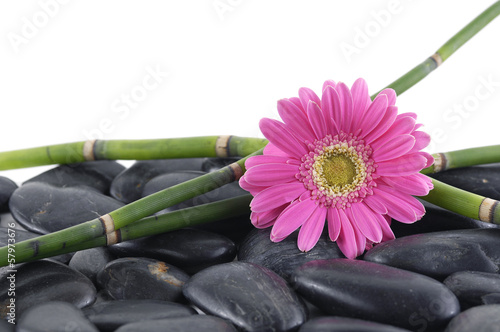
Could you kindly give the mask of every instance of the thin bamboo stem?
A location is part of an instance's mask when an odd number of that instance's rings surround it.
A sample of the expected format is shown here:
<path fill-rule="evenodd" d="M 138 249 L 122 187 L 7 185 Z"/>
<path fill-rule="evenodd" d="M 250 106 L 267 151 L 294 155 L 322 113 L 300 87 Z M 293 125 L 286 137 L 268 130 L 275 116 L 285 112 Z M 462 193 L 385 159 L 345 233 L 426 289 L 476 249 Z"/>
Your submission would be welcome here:
<path fill-rule="evenodd" d="M 481 30 L 489 23 L 500 14 L 500 1 L 497 1 L 479 15 L 451 38 L 444 44 L 432 55 L 420 64 L 415 67 L 398 79 L 387 86 L 387 88 L 391 88 L 395 90 L 398 96 L 420 81 L 439 66 L 457 50 Z M 372 100 L 378 93 L 378 92 L 372 96 Z"/>
<path fill-rule="evenodd" d="M 435 158 L 434 164 L 427 168 L 422 170 L 421 173 L 426 174 L 436 173 L 442 171 L 455 168 L 465 167 L 483 164 L 497 163 L 500 162 L 500 145 L 491 145 L 493 146 L 488 146 L 465 149 L 433 154 L 434 160 Z"/>
<path fill-rule="evenodd" d="M 250 154 L 266 145 L 268 140 L 257 138 L 244 137 L 223 135 L 224 136 L 208 136 L 162 139 L 134 140 L 96 140 L 38 147 L 12 151 L 0 152 L 0 170 L 4 170 L 20 168 L 56 164 L 64 164 L 98 160 L 138 160 L 161 159 L 206 157 L 242 157 Z"/>

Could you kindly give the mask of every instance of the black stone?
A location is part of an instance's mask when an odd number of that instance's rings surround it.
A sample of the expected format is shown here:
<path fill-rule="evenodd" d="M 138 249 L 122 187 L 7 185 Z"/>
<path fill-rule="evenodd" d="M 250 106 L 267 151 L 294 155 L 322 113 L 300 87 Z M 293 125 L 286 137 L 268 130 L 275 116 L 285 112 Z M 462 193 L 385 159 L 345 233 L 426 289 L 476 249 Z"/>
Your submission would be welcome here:
<path fill-rule="evenodd" d="M 305 263 L 314 260 L 320 259 L 341 258 L 345 258 L 337 244 L 329 240 L 327 233 L 323 235 L 313 249 L 307 252 L 300 251 L 297 246 L 298 231 L 293 233 L 281 242 L 275 243 L 270 240 L 270 229 L 255 229 L 248 234 L 244 241 L 242 241 L 238 250 L 238 260 L 254 263 L 270 269 L 282 277 L 287 280 L 296 268 Z"/>
<path fill-rule="evenodd" d="M 5 332 L 15 332 L 15 327 L 16 325 L 14 323 L 18 324 L 17 323 L 17 318 L 11 321 L 13 322 L 11 323 L 6 320 L 4 320 L 0 319 L 0 331 Z"/>
<path fill-rule="evenodd" d="M 211 172 L 216 171 L 226 166 L 239 160 L 240 158 L 235 157 L 237 158 L 204 158 L 201 166 L 201 170 L 205 172 Z"/>
<path fill-rule="evenodd" d="M 500 305 L 493 304 L 491 305 L 485 305 L 474 307 L 464 311 L 452 319 L 446 328 L 445 332 L 472 332 L 476 331 L 493 332 L 500 332 Z"/>
<path fill-rule="evenodd" d="M 429 176 L 435 179 L 461 189 L 494 199 L 500 200 L 500 164 L 491 164 L 489 165 L 484 165 L 467 167 L 447 170 L 445 171 L 433 174 L 429 174 Z"/>
<path fill-rule="evenodd" d="M 464 310 L 474 306 L 483 305 L 483 296 L 492 293 L 500 293 L 500 275 L 495 273 L 489 273 L 473 271 L 462 271 L 454 273 L 445 279 L 443 283 L 456 295 L 459 300 L 462 310 Z"/>
<path fill-rule="evenodd" d="M 396 326 L 412 330 L 427 331 L 444 327 L 449 320 L 460 312 L 459 302 L 454 294 L 441 283 L 431 278 L 415 273 L 383 265 L 358 260 L 338 259 L 318 260 L 306 263 L 297 269 L 292 276 L 291 281 L 294 288 L 299 294 L 329 315 L 342 316 L 367 320 Z"/>
<path fill-rule="evenodd" d="M 422 200 L 420 200 L 424 206 L 426 211 L 425 215 L 417 222 L 409 224 L 398 222 L 394 220 L 392 221 L 391 228 L 397 238 L 417 234 L 452 230 L 465 229 L 490 228 L 500 228 L 500 225 L 484 222 L 458 214 Z"/>
<path fill-rule="evenodd" d="M 207 268 L 193 276 L 185 286 L 183 291 L 185 296 L 193 304 L 205 313 L 229 320 L 237 327 L 246 331 L 290 331 L 296 329 L 305 322 L 307 314 L 304 304 L 288 285 L 286 281 L 270 270 L 255 264 L 242 262 L 232 262 Z"/>
<path fill-rule="evenodd" d="M 99 332 L 95 325 L 90 322 L 84 315 L 80 309 L 69 303 L 57 301 L 53 301 L 34 306 L 26 310 L 21 317 L 17 326 L 17 332 L 36 332 L 40 331 L 61 332 L 75 331 L 82 332 Z"/>
<path fill-rule="evenodd" d="M 17 228 L 2 227 L 0 227 L 0 246 L 6 246 L 10 243 L 10 244 L 14 244 L 23 241 L 35 238 L 40 236 L 40 234 L 22 230 Z M 51 259 L 64 263 L 68 263 L 74 254 L 64 254 L 60 255 L 51 257 Z M 15 243 L 11 241 L 9 242 L 9 239 L 14 239 Z M 14 222 L 17 226 L 17 223 Z"/>
<path fill-rule="evenodd" d="M 246 191 L 241 188 L 237 182 L 233 182 L 218 188 L 208 188 L 212 190 L 206 193 L 201 193 L 197 196 L 193 198 L 167 208 L 158 213 L 161 213 L 178 210 L 185 208 L 208 203 L 234 197 L 236 196 L 248 194 Z M 145 184 L 142 196 L 144 197 L 170 187 L 206 174 L 205 172 L 197 171 L 176 171 L 160 175 L 152 179 L 147 183 Z"/>
<path fill-rule="evenodd" d="M 110 252 L 120 257 L 146 257 L 155 259 L 166 262 L 175 266 L 190 274 L 193 274 L 207 267 L 214 265 L 232 261 L 236 255 L 236 245 L 229 239 L 221 235 L 194 229 L 182 229 L 179 230 L 123 242 L 109 247 Z"/>
<path fill-rule="evenodd" d="M 456 272 L 468 270 L 495 273 L 499 271 L 500 253 L 498 246 L 500 239 L 500 229 L 469 229 L 467 230 L 457 230 L 413 235 L 393 240 L 377 245 L 364 255 L 364 260 L 377 263 L 384 264 L 419 273 L 441 280 Z"/>
<path fill-rule="evenodd" d="M 104 194 L 109 193 L 109 189 L 112 181 L 117 175 L 125 169 L 125 167 L 115 161 L 92 161 L 94 162 L 77 163 L 73 164 L 61 165 L 40 174 L 24 182 L 23 184 L 38 182 L 46 183 L 58 187 L 73 187 L 86 186 L 94 189 Z"/>
<path fill-rule="evenodd" d="M 204 315 L 197 315 L 195 316 L 164 319 L 133 323 L 125 325 L 116 330 L 115 332 L 143 332 L 160 331 L 183 332 L 203 331 L 218 332 L 237 332 L 236 328 L 227 321 L 217 317 Z"/>
<path fill-rule="evenodd" d="M 153 320 L 169 318 L 174 318 L 187 316 L 191 317 L 196 314 L 195 310 L 187 306 L 178 303 L 156 300 L 118 300 L 114 301 L 110 301 L 97 303 L 89 307 L 83 309 L 84 313 L 90 321 L 94 323 L 101 331 L 114 331 L 119 327 L 126 324 L 137 322 L 149 321 Z"/>
<path fill-rule="evenodd" d="M 397 327 L 370 321 L 344 317 L 327 316 L 325 317 L 318 317 L 310 320 L 300 327 L 299 332 L 408 332 L 411 330 L 404 329 Z"/>
<path fill-rule="evenodd" d="M 81 273 L 91 280 L 95 285 L 97 275 L 106 265 L 108 263 L 117 258 L 112 254 L 110 252 L 109 247 L 96 247 L 98 248 L 93 248 L 76 252 L 70 260 L 68 265 L 72 268 Z"/>
<path fill-rule="evenodd" d="M 16 315 L 21 315 L 27 309 L 35 305 L 45 303 L 51 301 L 61 301 L 71 303 L 80 309 L 93 303 L 96 297 L 96 289 L 90 280 L 78 272 L 58 262 L 47 260 L 41 260 L 23 264 L 17 267 L 17 272 L 13 273 L 7 269 L 3 269 L 0 274 L 0 315 L 8 311 L 6 305 L 12 296 L 8 294 L 12 279 L 6 279 L 14 274 L 15 280 L 15 297 Z"/>
<path fill-rule="evenodd" d="M 113 299 L 151 299 L 169 301 L 182 301 L 182 288 L 185 283 L 189 279 L 189 275 L 176 267 L 157 260 L 146 258 L 120 258 L 108 263 L 105 268 L 98 273 L 97 277 L 97 281 L 100 287 L 106 291 Z"/>
<path fill-rule="evenodd" d="M 129 203 L 140 198 L 145 184 L 153 178 L 161 174 L 179 170 L 191 170 L 200 171 L 204 158 L 187 158 L 183 159 L 148 160 L 138 161 L 133 164 L 133 165 L 116 176 L 111 185 L 110 192 L 111 196 L 123 202 Z"/>
<path fill-rule="evenodd" d="M 247 235 L 249 232 L 255 228 L 252 224 L 250 220 L 250 213 L 248 213 L 243 215 L 235 217 L 220 220 L 208 223 L 192 226 L 192 228 L 197 229 L 203 230 L 222 235 L 228 238 L 238 245 Z"/>
<path fill-rule="evenodd" d="M 485 305 L 492 304 L 500 304 L 500 293 L 489 293 L 491 294 L 487 294 L 481 297 L 482 304 L 487 304 Z"/>
<path fill-rule="evenodd" d="M 8 203 L 10 198 L 12 194 L 18 187 L 16 183 L 10 179 L 6 177 L 2 176 L 0 176 L 0 212 L 7 212 L 9 209 Z"/>
<path fill-rule="evenodd" d="M 9 204 L 12 215 L 23 227 L 30 231 L 43 234 L 50 233 L 91 220 L 110 212 L 123 206 L 123 203 L 101 193 L 81 187 L 70 187 L 62 188 L 39 182 L 31 182 L 16 189 L 12 195 Z"/>

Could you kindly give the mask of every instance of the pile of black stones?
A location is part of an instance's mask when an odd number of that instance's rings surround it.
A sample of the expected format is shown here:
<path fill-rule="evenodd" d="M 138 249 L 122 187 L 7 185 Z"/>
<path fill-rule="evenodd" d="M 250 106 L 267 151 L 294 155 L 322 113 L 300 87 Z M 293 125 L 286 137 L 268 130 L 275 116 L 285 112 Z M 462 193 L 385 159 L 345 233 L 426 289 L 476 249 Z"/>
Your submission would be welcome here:
<path fill-rule="evenodd" d="M 12 286 L 9 267 L 0 268 L 0 331 L 214 331 L 401 331 L 500 331 L 500 230 L 498 226 L 467 218 L 424 202 L 428 212 L 421 221 L 408 225 L 393 221 L 392 226 L 397 239 L 375 246 L 356 260 L 346 259 L 336 245 L 324 234 L 314 249 L 306 253 L 298 251 L 296 244 L 297 232 L 278 244 L 269 240 L 270 229 L 257 230 L 251 225 L 248 215 L 117 244 L 15 265 L 15 296 L 8 289 Z M 92 219 L 157 191 L 217 169 L 233 161 L 229 159 L 197 158 L 193 159 L 138 161 L 127 168 L 115 160 L 58 166 L 20 184 L 0 176 L 0 245 L 6 245 L 10 226 L 15 222 L 15 237 L 17 242 L 62 229 Z M 500 166 L 495 164 L 446 171 L 432 176 L 442 181 L 494 199 L 500 199 Z M 235 182 L 168 209 L 173 210 L 246 194 Z M 16 306 L 12 311 L 12 297 Z"/>

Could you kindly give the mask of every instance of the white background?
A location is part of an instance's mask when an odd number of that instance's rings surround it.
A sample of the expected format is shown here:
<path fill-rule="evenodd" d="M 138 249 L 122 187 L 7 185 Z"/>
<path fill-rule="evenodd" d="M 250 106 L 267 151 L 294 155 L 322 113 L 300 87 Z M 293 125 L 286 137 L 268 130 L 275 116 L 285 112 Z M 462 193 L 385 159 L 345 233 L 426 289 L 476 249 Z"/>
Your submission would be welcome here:
<path fill-rule="evenodd" d="M 1 1 L 0 6 L 0 151 L 97 138 L 112 139 L 136 139 L 227 134 L 262 137 L 258 127 L 259 118 L 267 117 L 277 118 L 276 103 L 278 99 L 297 95 L 298 87 L 307 86 L 318 92 L 326 79 L 345 82 L 350 86 L 357 77 L 365 77 L 373 94 L 431 55 L 454 34 L 495 1 L 489 0 L 463 1 L 400 0 L 316 1 L 211 0 L 183 1 L 77 1 L 40 0 L 36 1 Z M 398 99 L 399 112 L 416 112 L 425 129 L 434 137 L 429 153 L 483 145 L 500 144 L 498 125 L 500 117 L 500 17 L 489 25 L 429 76 Z M 24 170 L 4 171 L 0 174 L 21 182 L 45 169 L 38 167 Z M 120 98 L 134 93 L 139 101 L 126 106 Z M 155 82 L 148 76 L 151 71 L 162 72 Z M 348 54 L 341 49 L 348 45 L 358 53 Z M 494 84 L 484 85 L 488 79 Z"/>

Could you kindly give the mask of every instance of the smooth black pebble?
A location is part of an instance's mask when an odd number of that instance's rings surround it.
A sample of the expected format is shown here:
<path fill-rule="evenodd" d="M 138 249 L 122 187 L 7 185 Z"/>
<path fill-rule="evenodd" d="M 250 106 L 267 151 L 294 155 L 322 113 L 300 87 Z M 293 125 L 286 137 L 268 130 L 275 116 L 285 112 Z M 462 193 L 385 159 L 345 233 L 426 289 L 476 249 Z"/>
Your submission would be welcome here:
<path fill-rule="evenodd" d="M 484 305 L 471 308 L 460 313 L 460 314 L 453 318 L 444 331 L 447 332 L 500 332 L 500 305 L 493 304 L 491 305 Z"/>
<path fill-rule="evenodd" d="M 10 198 L 12 194 L 18 187 L 18 186 L 15 182 L 8 178 L 3 176 L 0 176 L 0 212 L 6 212 L 10 209 L 8 203 Z"/>
<path fill-rule="evenodd" d="M 293 233 L 282 241 L 275 243 L 270 240 L 270 229 L 253 229 L 241 243 L 238 252 L 238 260 L 254 263 L 270 269 L 282 277 L 287 280 L 296 268 L 305 263 L 314 260 L 320 259 L 341 258 L 345 258 L 336 243 L 329 240 L 327 234 L 323 234 L 314 248 L 307 252 L 300 251 L 297 246 L 298 231 Z"/>
<path fill-rule="evenodd" d="M 109 247 L 110 252 L 119 257 L 146 257 L 155 259 L 166 262 L 175 266 L 190 274 L 193 274 L 207 267 L 214 265 L 232 261 L 236 255 L 236 245 L 229 239 L 221 235 L 194 229 L 181 229 L 179 230 L 123 242 Z"/>
<path fill-rule="evenodd" d="M 474 306 L 482 305 L 483 303 L 482 297 L 491 293 L 500 293 L 500 275 L 496 273 L 489 273 L 473 271 L 462 271 L 454 273 L 445 279 L 443 283 L 456 295 L 460 302 L 461 309 L 464 310 Z"/>
<path fill-rule="evenodd" d="M 295 290 L 307 300 L 328 314 L 361 319 L 392 325 L 412 330 L 428 331 L 437 328 L 443 327 L 456 315 L 460 312 L 458 300 L 452 292 L 441 283 L 429 277 L 408 271 L 364 261 L 344 259 L 332 259 L 328 260 L 318 260 L 306 263 L 298 268 L 292 276 L 292 284 Z"/>
<path fill-rule="evenodd" d="M 109 247 L 97 247 L 94 248 L 83 250 L 76 252 L 71 259 L 68 264 L 68 266 L 81 273 L 91 280 L 95 285 L 97 275 L 106 265 L 108 263 L 117 258 L 110 252 Z"/>
<path fill-rule="evenodd" d="M 204 158 L 201 167 L 201 171 L 207 172 L 211 172 L 216 171 L 239 160 L 240 158 L 234 157 L 236 158 L 227 157 L 229 158 Z"/>
<path fill-rule="evenodd" d="M 307 314 L 304 303 L 282 278 L 270 270 L 255 264 L 243 262 L 232 262 L 207 268 L 193 276 L 185 286 L 183 291 L 186 298 L 194 305 L 204 312 L 230 321 L 237 327 L 246 331 L 291 331 L 296 329 L 306 321 Z"/>
<path fill-rule="evenodd" d="M 332 316 L 327 316 L 323 317 L 318 317 L 310 320 L 300 327 L 299 332 L 408 332 L 411 330 L 404 329 L 397 327 L 370 321 L 344 317 Z"/>
<path fill-rule="evenodd" d="M 456 272 L 468 270 L 495 273 L 499 272 L 500 258 L 500 251 L 497 246 L 500 241 L 500 229 L 468 229 L 420 234 L 403 237 L 380 244 L 369 250 L 364 256 L 364 260 L 377 263 L 384 264 L 419 273 L 441 280 Z"/>
<path fill-rule="evenodd" d="M 158 331 L 181 332 L 191 332 L 195 331 L 206 332 L 238 332 L 232 324 L 227 321 L 217 317 L 205 315 L 197 315 L 195 316 L 155 320 L 133 323 L 125 325 L 116 330 L 115 332 L 145 332 Z"/>
<path fill-rule="evenodd" d="M 110 262 L 97 274 L 97 281 L 100 287 L 106 291 L 113 299 L 151 299 L 169 301 L 182 301 L 182 288 L 189 279 L 189 275 L 178 268 L 164 262 L 148 258 L 132 258 L 120 258 Z"/>
<path fill-rule="evenodd" d="M 21 317 L 17 326 L 17 332 L 36 332 L 40 331 L 61 332 L 75 331 L 82 332 L 99 332 L 96 326 L 89 321 L 84 315 L 80 309 L 71 304 L 58 301 L 53 301 L 34 306 L 26 310 Z"/>
<path fill-rule="evenodd" d="M 107 196 L 96 191 L 81 187 L 70 187 L 62 188 L 39 182 L 31 182 L 16 189 L 12 195 L 9 204 L 12 215 L 23 227 L 30 231 L 43 234 L 50 233 L 91 220 L 117 209 L 123 206 L 124 204 L 111 197 Z"/>
<path fill-rule="evenodd" d="M 196 316 L 196 311 L 188 306 L 172 302 L 157 300 L 124 300 L 108 301 L 97 303 L 89 307 L 82 309 L 87 318 L 102 331 L 114 331 L 119 327 L 126 324 L 139 322 L 141 324 L 146 321 L 169 318 L 188 317 Z"/>

